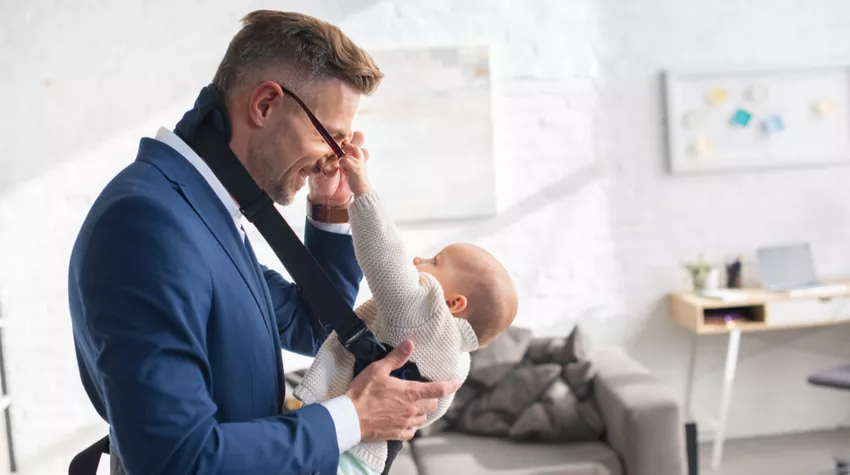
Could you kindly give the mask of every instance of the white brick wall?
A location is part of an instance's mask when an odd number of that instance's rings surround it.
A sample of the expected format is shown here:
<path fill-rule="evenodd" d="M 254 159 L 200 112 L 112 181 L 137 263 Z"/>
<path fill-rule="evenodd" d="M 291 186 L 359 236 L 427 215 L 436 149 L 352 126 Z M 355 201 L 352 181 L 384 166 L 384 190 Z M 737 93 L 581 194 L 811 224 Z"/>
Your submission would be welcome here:
<path fill-rule="evenodd" d="M 740 254 L 750 257 L 758 245 L 791 240 L 811 240 L 823 275 L 850 275 L 849 168 L 836 167 L 683 178 L 666 176 L 659 73 L 665 67 L 786 65 L 844 61 L 850 54 L 850 3 L 841 0 L 718 2 L 667 0 L 418 1 L 350 1 L 288 2 L 285 8 L 300 9 L 335 22 L 364 47 L 419 46 L 486 42 L 493 46 L 495 150 L 500 216 L 480 222 L 411 226 L 404 229 L 412 250 L 423 253 L 455 240 L 473 241 L 493 250 L 512 272 L 522 297 L 518 323 L 543 334 L 564 332 L 577 322 L 589 329 L 599 344 L 623 344 L 677 391 L 684 391 L 688 334 L 667 322 L 663 295 L 686 284 L 680 263 L 701 253 L 719 259 Z M 22 460 L 34 465 L 38 455 L 84 444 L 75 434 L 98 422 L 78 383 L 67 311 L 65 281 L 69 248 L 88 206 L 109 177 L 133 158 L 139 135 L 152 135 L 159 124 L 170 125 L 191 102 L 198 87 L 208 82 L 240 15 L 259 7 L 284 8 L 279 2 L 145 2 L 99 2 L 82 3 L 20 2 L 0 5 L 0 64 L 4 64 L 0 102 L 9 106 L 0 120 L 0 158 L 0 301 L 9 324 L 6 338 L 15 408 L 15 437 Z M 745 336 L 730 421 L 732 437 L 847 425 L 850 419 L 846 395 L 807 387 L 807 373 L 850 360 L 850 327 Z M 695 400 L 698 406 L 714 412 L 725 350 L 722 338 L 706 338 L 701 346 Z M 269 250 L 258 245 L 266 262 L 274 263 Z"/>

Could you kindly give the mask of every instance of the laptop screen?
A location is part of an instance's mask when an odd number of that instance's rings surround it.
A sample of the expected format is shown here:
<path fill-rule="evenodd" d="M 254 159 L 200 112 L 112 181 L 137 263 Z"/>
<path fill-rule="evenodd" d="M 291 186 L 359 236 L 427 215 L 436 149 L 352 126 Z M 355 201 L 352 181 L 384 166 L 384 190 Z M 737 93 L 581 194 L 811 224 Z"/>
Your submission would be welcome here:
<path fill-rule="evenodd" d="M 819 284 L 816 274 L 809 243 L 796 244 L 766 247 L 758 250 L 757 257 L 763 287 L 770 290 L 785 291 Z"/>

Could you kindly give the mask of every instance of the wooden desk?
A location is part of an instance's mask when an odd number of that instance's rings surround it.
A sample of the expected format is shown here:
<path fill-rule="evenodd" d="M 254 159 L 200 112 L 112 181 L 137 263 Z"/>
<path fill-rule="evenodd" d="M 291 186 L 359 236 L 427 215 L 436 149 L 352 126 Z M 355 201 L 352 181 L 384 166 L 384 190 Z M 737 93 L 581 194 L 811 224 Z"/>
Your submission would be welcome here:
<path fill-rule="evenodd" d="M 717 470 L 721 464 L 729 409 L 737 364 L 741 334 L 751 332 L 817 327 L 850 323 L 850 280 L 835 282 L 846 284 L 847 289 L 822 295 L 790 296 L 789 294 L 772 292 L 761 289 L 744 289 L 747 293 L 745 301 L 729 302 L 702 297 L 693 293 L 673 293 L 668 296 L 668 312 L 673 321 L 692 332 L 691 348 L 685 398 L 685 408 L 688 414 L 692 414 L 691 399 L 699 335 L 728 335 L 728 342 L 719 414 L 713 423 L 715 431 L 712 459 L 712 469 Z M 717 323 L 707 322 L 713 315 L 719 318 L 727 311 L 745 315 L 746 320 Z"/>

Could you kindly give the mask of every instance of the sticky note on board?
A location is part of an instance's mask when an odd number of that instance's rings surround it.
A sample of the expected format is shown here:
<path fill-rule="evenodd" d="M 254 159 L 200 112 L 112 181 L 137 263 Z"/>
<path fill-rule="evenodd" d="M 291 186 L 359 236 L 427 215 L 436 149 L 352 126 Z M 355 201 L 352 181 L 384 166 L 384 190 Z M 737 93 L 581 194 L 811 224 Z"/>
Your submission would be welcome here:
<path fill-rule="evenodd" d="M 706 98 L 709 104 L 716 105 L 720 105 L 728 99 L 728 91 L 722 88 L 714 88 L 706 94 Z"/>
<path fill-rule="evenodd" d="M 743 109 L 737 109 L 733 115 L 730 121 L 732 126 L 737 126 L 746 127 L 749 123 L 752 117 L 751 113 Z"/>
<path fill-rule="evenodd" d="M 764 102 L 768 99 L 769 95 L 769 90 L 767 86 L 761 85 L 754 85 L 749 88 L 748 94 L 748 98 L 752 101 L 758 103 Z"/>
<path fill-rule="evenodd" d="M 823 99 L 816 102 L 814 106 L 814 111 L 819 117 L 823 117 L 828 115 L 835 111 L 835 105 L 833 101 L 828 99 Z"/>
<path fill-rule="evenodd" d="M 777 115 L 773 115 L 766 118 L 762 123 L 762 129 L 764 133 L 769 134 L 773 134 L 781 132 L 785 129 L 785 125 L 783 120 L 781 116 Z"/>
<path fill-rule="evenodd" d="M 693 156 L 700 157 L 705 156 L 711 154 L 714 150 L 714 142 L 711 138 L 707 137 L 697 137 L 690 146 L 690 152 Z"/>
<path fill-rule="evenodd" d="M 699 111 L 693 110 L 685 113 L 683 119 L 683 123 L 686 128 L 693 128 L 701 126 L 705 123 L 705 115 Z"/>

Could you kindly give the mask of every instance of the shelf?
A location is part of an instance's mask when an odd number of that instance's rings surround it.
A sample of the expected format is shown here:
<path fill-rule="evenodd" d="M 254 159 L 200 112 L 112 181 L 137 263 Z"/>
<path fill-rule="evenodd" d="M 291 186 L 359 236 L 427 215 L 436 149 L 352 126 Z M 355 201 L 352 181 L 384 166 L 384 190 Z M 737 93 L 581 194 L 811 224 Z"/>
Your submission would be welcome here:
<path fill-rule="evenodd" d="M 802 328 L 813 328 L 850 323 L 850 315 L 842 306 L 850 306 L 850 290 L 822 295 L 791 296 L 785 293 L 777 293 L 759 289 L 743 289 L 747 294 L 746 300 L 730 302 L 707 298 L 688 292 L 669 293 L 667 301 L 670 318 L 676 323 L 696 334 L 703 335 L 728 334 L 733 328 L 744 332 L 754 332 Z M 715 323 L 708 321 L 713 316 L 721 316 L 724 309 L 742 315 L 744 319 L 730 321 L 726 323 Z M 792 315 L 808 313 L 812 316 L 810 320 L 798 319 Z M 838 283 L 850 284 L 850 280 L 838 281 Z M 836 305 L 823 304 L 831 301 Z"/>
<path fill-rule="evenodd" d="M 804 322 L 793 324 L 769 324 L 762 322 L 739 322 L 728 324 L 703 324 L 701 328 L 696 332 L 701 335 L 722 334 L 729 333 L 733 328 L 737 328 L 742 332 L 755 332 L 776 330 L 802 328 L 813 328 L 843 324 L 850 324 L 850 319 L 845 320 L 835 320 L 812 322 Z"/>

